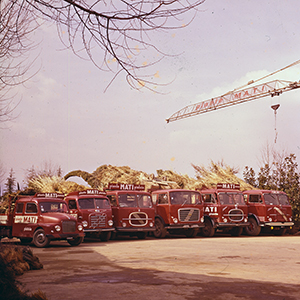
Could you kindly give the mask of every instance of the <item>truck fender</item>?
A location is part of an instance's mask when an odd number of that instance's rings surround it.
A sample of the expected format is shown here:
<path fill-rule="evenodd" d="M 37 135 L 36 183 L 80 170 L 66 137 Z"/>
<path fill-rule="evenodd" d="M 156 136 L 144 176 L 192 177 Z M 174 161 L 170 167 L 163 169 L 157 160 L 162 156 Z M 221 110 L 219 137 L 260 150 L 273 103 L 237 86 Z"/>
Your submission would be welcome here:
<path fill-rule="evenodd" d="M 255 214 L 251 213 L 249 214 L 248 215 L 248 219 L 251 217 L 255 219 L 258 225 L 260 225 L 260 220 L 259 219 Z"/>
<path fill-rule="evenodd" d="M 160 219 L 163 224 L 164 224 L 165 227 L 166 225 L 163 219 L 160 215 L 155 215 L 155 219 Z"/>
<path fill-rule="evenodd" d="M 213 219 L 209 216 L 208 215 L 204 215 L 204 223 L 205 221 L 205 220 L 209 220 L 211 223 L 213 227 L 214 228 L 218 227 L 217 226 Z"/>

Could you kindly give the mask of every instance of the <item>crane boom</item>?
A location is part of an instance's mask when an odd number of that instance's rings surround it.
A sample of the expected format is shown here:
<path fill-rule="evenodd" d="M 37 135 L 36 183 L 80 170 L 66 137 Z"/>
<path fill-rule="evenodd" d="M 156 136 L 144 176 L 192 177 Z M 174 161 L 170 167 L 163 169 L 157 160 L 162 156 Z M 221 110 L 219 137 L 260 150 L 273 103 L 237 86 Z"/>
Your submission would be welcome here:
<path fill-rule="evenodd" d="M 300 81 L 296 82 L 280 80 L 275 80 L 269 82 L 247 88 L 238 90 L 234 90 L 225 94 L 221 96 L 200 102 L 193 104 L 187 106 L 173 114 L 170 118 L 166 119 L 167 123 L 178 120 L 186 118 L 211 111 L 235 105 L 241 103 L 257 99 L 268 96 L 279 96 L 281 93 L 295 89 L 300 88 Z M 250 82 L 249 85 L 252 83 L 254 82 Z"/>

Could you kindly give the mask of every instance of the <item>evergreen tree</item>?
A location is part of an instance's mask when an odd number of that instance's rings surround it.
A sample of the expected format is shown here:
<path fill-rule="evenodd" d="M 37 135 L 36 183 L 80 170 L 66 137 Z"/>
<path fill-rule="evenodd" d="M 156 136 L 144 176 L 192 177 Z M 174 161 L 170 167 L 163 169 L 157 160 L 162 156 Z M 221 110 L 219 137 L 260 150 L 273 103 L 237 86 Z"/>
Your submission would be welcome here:
<path fill-rule="evenodd" d="M 6 191 L 8 194 L 12 194 L 16 189 L 16 180 L 13 169 L 11 168 L 10 172 L 5 184 L 6 190 Z"/>

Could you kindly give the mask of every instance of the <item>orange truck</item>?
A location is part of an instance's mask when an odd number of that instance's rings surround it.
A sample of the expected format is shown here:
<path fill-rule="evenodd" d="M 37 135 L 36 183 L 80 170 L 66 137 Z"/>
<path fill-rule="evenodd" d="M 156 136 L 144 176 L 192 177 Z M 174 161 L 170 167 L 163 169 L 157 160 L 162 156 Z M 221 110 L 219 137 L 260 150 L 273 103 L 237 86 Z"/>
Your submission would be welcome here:
<path fill-rule="evenodd" d="M 0 237 L 19 238 L 21 242 L 25 244 L 33 242 L 36 247 L 46 247 L 54 240 L 65 240 L 72 246 L 77 246 L 84 240 L 83 226 L 76 218 L 69 214 L 67 204 L 64 200 L 64 195 L 57 193 L 38 193 L 33 196 L 19 196 L 16 201 L 14 209 L 10 200 L 9 208 L 6 214 L 0 214 Z"/>

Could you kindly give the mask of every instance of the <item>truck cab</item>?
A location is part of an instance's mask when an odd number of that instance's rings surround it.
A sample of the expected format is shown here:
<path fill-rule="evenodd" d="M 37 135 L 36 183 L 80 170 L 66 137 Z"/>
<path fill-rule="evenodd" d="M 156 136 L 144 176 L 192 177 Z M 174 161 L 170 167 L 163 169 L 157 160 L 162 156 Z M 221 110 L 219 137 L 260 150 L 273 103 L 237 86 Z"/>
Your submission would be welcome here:
<path fill-rule="evenodd" d="M 140 239 L 146 238 L 147 234 L 155 230 L 154 221 L 155 214 L 150 193 L 145 191 L 145 186 L 143 185 L 128 184 L 110 183 L 106 191 L 112 207 L 113 220 L 115 231 L 114 235 L 123 235 L 136 236 Z"/>
<path fill-rule="evenodd" d="M 155 227 L 154 236 L 157 238 L 164 238 L 167 233 L 172 234 L 182 234 L 188 237 L 194 237 L 198 234 L 199 228 L 203 227 L 203 205 L 200 193 L 196 191 L 181 189 L 166 189 L 164 190 L 158 190 L 152 191 L 152 198 L 155 208 Z"/>
<path fill-rule="evenodd" d="M 97 189 L 86 189 L 88 190 L 73 192 L 69 193 L 65 198 L 65 202 L 66 201 L 71 214 L 80 221 L 82 222 L 84 232 L 86 237 L 98 238 L 102 241 L 106 241 L 110 239 L 111 234 L 114 230 L 112 216 L 112 211 L 111 206 L 105 192 L 101 191 Z"/>
<path fill-rule="evenodd" d="M 249 214 L 249 226 L 245 228 L 246 234 L 253 236 L 259 235 L 262 229 L 265 231 L 274 233 L 276 235 L 284 235 L 287 229 L 290 229 L 294 224 L 292 217 L 292 209 L 288 197 L 285 193 L 281 191 L 269 190 L 249 190 L 243 192 L 245 200 L 248 206 Z"/>
<path fill-rule="evenodd" d="M 83 240 L 84 236 L 82 224 L 74 217 L 69 214 L 67 204 L 64 200 L 64 195 L 56 193 L 38 193 L 33 196 L 20 196 L 16 201 L 14 210 L 11 210 L 11 202 L 8 213 L 0 215 L 0 233 L 1 237 L 15 237 L 20 239 L 22 243 L 32 243 L 37 247 L 47 247 L 52 240 L 66 240 L 72 246 L 78 246 Z"/>
<path fill-rule="evenodd" d="M 228 232 L 233 236 L 238 236 L 242 234 L 243 228 L 249 225 L 248 218 L 248 207 L 244 200 L 243 194 L 240 190 L 239 184 L 218 183 L 215 189 L 204 189 L 200 191 L 204 202 L 204 220 L 205 226 L 202 230 L 203 236 L 210 237 L 214 235 L 216 230 L 224 232 Z"/>

